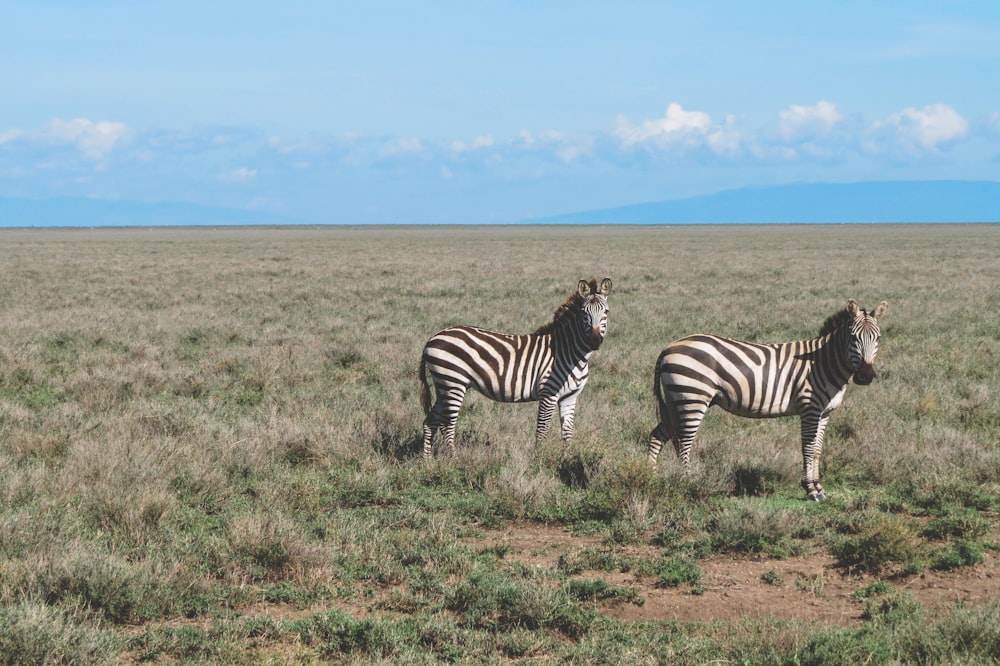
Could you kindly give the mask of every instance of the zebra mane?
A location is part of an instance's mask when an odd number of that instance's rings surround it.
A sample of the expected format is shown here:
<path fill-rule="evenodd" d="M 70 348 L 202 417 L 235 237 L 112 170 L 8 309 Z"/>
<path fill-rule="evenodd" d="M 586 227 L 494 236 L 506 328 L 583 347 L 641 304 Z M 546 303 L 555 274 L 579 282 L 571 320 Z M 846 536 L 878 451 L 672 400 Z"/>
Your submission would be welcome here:
<path fill-rule="evenodd" d="M 828 317 L 819 331 L 819 336 L 821 337 L 832 333 L 848 322 L 853 321 L 854 315 L 851 314 L 849 306 L 845 306 L 843 309 Z"/>
<path fill-rule="evenodd" d="M 585 301 L 584 297 L 580 295 L 578 291 L 574 291 L 567 299 L 555 312 L 552 321 L 547 323 L 537 329 L 532 333 L 538 335 L 547 334 L 553 331 L 557 324 L 571 312 L 579 311 Z M 597 284 L 596 279 L 591 279 L 589 283 L 591 292 L 596 292 L 597 288 Z"/>

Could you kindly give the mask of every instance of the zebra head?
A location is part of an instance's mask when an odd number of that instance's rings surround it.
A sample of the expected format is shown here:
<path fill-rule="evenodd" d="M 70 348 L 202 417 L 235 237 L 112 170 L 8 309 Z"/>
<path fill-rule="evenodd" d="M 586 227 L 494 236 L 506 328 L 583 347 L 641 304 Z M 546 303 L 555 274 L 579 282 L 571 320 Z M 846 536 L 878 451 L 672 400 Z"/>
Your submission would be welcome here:
<path fill-rule="evenodd" d="M 580 309 L 580 332 L 592 350 L 598 349 L 602 343 L 607 332 L 609 308 L 607 302 L 607 296 L 611 293 L 612 285 L 610 278 L 604 278 L 598 287 L 596 279 L 588 281 L 580 280 L 578 287 L 578 295 L 583 299 Z"/>
<path fill-rule="evenodd" d="M 883 301 L 873 310 L 869 312 L 859 307 L 857 302 L 852 299 L 848 301 L 848 313 L 854 319 L 850 324 L 850 336 L 848 344 L 848 356 L 855 383 L 859 385 L 869 385 L 875 377 L 875 372 L 873 364 L 877 352 L 880 335 L 878 320 L 885 312 L 887 308 L 887 302 Z"/>

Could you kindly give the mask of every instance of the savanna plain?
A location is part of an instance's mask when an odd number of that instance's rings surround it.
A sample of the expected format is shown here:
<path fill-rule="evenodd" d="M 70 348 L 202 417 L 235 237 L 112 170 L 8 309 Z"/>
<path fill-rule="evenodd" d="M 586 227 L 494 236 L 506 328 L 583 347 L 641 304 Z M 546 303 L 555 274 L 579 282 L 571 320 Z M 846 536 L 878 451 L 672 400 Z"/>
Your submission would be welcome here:
<path fill-rule="evenodd" d="M 1000 257 L 1000 224 L 614 227 L 347 227 L 1 230 L 0 248 L 0 664 L 170 663 L 287 664 L 337 663 L 804 664 L 988 663 L 1000 660 Z M 850 387 L 828 430 L 821 474 L 830 499 L 818 504 L 803 500 L 798 419 L 749 420 L 710 409 L 686 472 L 667 448 L 655 469 L 647 463 L 645 445 L 655 423 L 652 383 L 656 355 L 671 339 L 699 331 L 767 343 L 809 338 L 851 297 L 867 308 L 888 300 L 874 383 Z M 614 281 L 608 338 L 592 359 L 590 380 L 578 403 L 575 440 L 534 442 L 535 404 L 497 404 L 470 392 L 459 418 L 456 451 L 422 459 L 418 366 L 423 343 L 435 331 L 458 322 L 522 334 L 546 324 L 583 277 Z"/>

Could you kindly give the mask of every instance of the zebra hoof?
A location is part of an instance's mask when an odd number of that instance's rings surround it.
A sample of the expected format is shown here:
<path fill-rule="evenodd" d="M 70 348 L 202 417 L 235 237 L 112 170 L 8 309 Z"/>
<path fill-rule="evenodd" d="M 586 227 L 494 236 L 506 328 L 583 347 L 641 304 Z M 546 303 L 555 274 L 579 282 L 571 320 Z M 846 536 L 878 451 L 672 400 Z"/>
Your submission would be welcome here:
<path fill-rule="evenodd" d="M 807 495 L 807 501 L 819 502 L 827 499 L 828 495 L 824 492 L 812 492 Z"/>

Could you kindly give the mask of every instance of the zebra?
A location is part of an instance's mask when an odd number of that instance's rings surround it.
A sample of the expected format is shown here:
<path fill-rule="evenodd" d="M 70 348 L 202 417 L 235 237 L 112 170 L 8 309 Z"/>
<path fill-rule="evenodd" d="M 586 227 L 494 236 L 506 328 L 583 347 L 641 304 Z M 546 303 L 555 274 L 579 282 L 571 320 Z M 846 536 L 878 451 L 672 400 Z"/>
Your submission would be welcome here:
<path fill-rule="evenodd" d="M 883 301 L 870 312 L 860 308 L 852 298 L 843 309 L 826 320 L 817 338 L 778 344 L 760 344 L 701 334 L 686 337 L 670 342 L 660 355 L 655 367 L 654 388 L 659 422 L 650 435 L 648 453 L 650 462 L 655 465 L 664 441 L 671 440 L 682 465 L 687 466 L 696 434 L 709 407 L 717 404 L 729 413 L 752 418 L 800 415 L 803 470 L 801 483 L 809 500 L 819 501 L 827 497 L 819 480 L 819 467 L 825 431 L 831 412 L 841 404 L 850 378 L 858 385 L 869 385 L 875 376 L 873 364 L 880 339 L 879 319 L 886 313 L 887 302 Z"/>
<path fill-rule="evenodd" d="M 555 409 L 559 408 L 562 440 L 568 441 L 573 435 L 576 402 L 588 379 L 588 361 L 593 352 L 600 347 L 607 333 L 609 311 L 607 299 L 612 289 L 611 278 L 604 278 L 599 286 L 595 279 L 579 281 L 577 288 L 555 312 L 553 320 L 529 334 L 515 335 L 500 333 L 472 326 L 452 326 L 431 336 L 423 349 L 419 372 L 421 401 L 426 417 L 423 424 L 423 453 L 425 457 L 432 454 L 432 441 L 438 428 L 442 428 L 450 451 L 454 451 L 455 425 L 466 391 L 471 387 L 493 400 L 505 402 L 539 401 L 536 431 L 536 443 L 546 437 Z M 426 374 L 428 370 L 434 383 L 435 401 L 432 409 Z"/>

